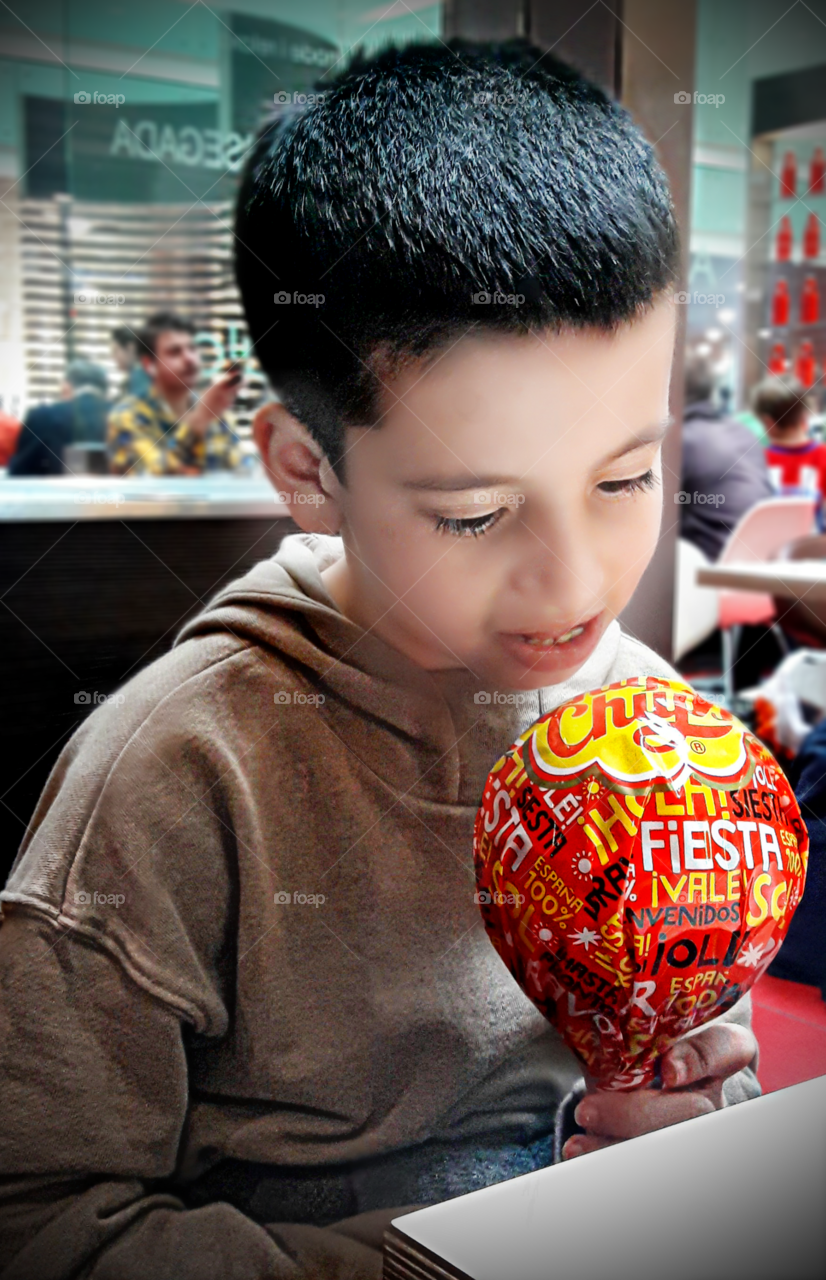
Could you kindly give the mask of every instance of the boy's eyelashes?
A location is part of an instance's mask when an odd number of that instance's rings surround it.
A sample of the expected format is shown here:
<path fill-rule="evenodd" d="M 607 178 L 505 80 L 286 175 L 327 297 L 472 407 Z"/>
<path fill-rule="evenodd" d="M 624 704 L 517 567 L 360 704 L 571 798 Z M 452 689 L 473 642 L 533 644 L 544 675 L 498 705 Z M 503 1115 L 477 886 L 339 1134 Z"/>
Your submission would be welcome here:
<path fill-rule="evenodd" d="M 658 477 L 652 467 L 644 473 L 635 477 L 600 482 L 597 487 L 601 491 L 608 494 L 620 494 L 651 490 L 658 484 Z"/>
<path fill-rule="evenodd" d="M 449 517 L 438 515 L 433 516 L 436 532 L 455 535 L 478 537 L 492 529 L 507 512 L 508 507 L 501 507 L 491 512 L 470 518 Z M 601 492 L 611 495 L 620 495 L 652 490 L 658 484 L 658 477 L 652 467 L 648 471 L 638 476 L 600 482 L 597 487 Z"/>
<path fill-rule="evenodd" d="M 469 518 L 458 518 L 439 516 L 435 517 L 436 532 L 453 534 L 455 536 L 469 536 L 478 537 L 485 533 L 494 526 L 505 513 L 506 508 L 501 508 L 480 516 Z"/>

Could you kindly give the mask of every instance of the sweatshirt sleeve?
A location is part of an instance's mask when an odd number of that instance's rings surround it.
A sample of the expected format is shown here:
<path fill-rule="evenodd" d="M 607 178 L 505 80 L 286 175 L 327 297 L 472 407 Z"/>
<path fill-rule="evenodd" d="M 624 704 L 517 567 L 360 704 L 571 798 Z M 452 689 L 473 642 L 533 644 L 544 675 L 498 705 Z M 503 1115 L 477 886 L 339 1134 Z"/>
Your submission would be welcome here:
<path fill-rule="evenodd" d="M 0 932 L 0 1074 L 3 1079 L 3 1117 L 0 1126 L 0 1255 L 5 1261 L 4 1280 L 182 1280 L 378 1280 L 381 1275 L 381 1231 L 402 1209 L 363 1215 L 366 1229 L 359 1231 L 359 1218 L 326 1229 L 302 1224 L 259 1225 L 225 1202 L 189 1210 L 169 1185 L 186 1118 L 188 1091 L 184 1027 L 177 1014 L 132 981 L 115 960 L 73 931 L 60 929 L 34 911 L 8 907 Z"/>

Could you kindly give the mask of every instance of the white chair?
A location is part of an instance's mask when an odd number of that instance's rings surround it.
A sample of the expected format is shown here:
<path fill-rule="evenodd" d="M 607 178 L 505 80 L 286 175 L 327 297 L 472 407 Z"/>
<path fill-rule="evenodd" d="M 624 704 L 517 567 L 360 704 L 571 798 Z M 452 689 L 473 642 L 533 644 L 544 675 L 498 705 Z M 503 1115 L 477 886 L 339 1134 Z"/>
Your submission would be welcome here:
<path fill-rule="evenodd" d="M 674 598 L 673 648 L 675 663 L 715 631 L 719 625 L 719 602 L 717 589 L 698 585 L 696 572 L 710 563 L 703 552 L 691 542 L 679 538 L 676 547 L 676 576 Z"/>
<path fill-rule="evenodd" d="M 755 505 L 743 516 L 731 534 L 717 562 L 720 566 L 729 563 L 752 563 L 775 559 L 787 544 L 814 531 L 815 523 L 815 503 L 813 499 L 797 497 L 767 499 Z M 776 613 L 772 597 L 766 594 L 720 589 L 719 594 L 719 621 L 722 637 L 724 692 L 729 703 L 733 695 L 733 670 L 742 625 L 765 625 L 772 629 L 783 652 L 789 652 L 785 639 L 775 621 Z"/>

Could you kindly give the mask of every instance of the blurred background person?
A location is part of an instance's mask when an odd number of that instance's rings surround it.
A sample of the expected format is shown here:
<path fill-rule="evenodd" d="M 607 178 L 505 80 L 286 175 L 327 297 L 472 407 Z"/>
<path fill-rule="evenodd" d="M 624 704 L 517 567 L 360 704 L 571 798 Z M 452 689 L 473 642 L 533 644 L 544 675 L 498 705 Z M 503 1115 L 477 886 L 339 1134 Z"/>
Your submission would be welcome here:
<path fill-rule="evenodd" d="M 69 363 L 61 390 L 61 399 L 54 403 L 35 407 L 27 414 L 8 468 L 8 475 L 12 477 L 62 475 L 65 471 L 64 451 L 69 445 L 78 444 L 102 445 L 105 439 L 106 421 L 109 408 L 107 375 L 104 368 L 86 360 L 76 360 Z"/>
<path fill-rule="evenodd" d="M 206 471 L 237 468 L 241 461 L 240 441 L 223 416 L 235 400 L 242 377 L 239 364 L 232 365 L 199 396 L 194 392 L 201 375 L 201 359 L 194 339 L 195 327 L 189 320 L 168 311 L 153 314 L 136 336 L 142 365 L 151 383 L 145 394 L 128 394 L 113 409 L 108 419 L 107 440 L 110 473 L 122 475 L 199 475 Z"/>
<path fill-rule="evenodd" d="M 792 784 L 809 833 L 810 845 L 805 892 L 793 919 L 781 950 L 767 970 L 770 976 L 818 987 L 822 998 L 826 1001 L 826 719 L 823 719 L 803 741 L 799 753 L 785 769 Z"/>
<path fill-rule="evenodd" d="M 810 396 L 803 384 L 794 378 L 785 376 L 774 376 L 761 381 L 754 390 L 752 400 L 754 412 L 764 425 L 767 435 L 766 459 L 772 488 L 778 495 L 811 497 L 817 504 L 818 526 L 823 530 L 822 507 L 826 486 L 826 446 L 812 438 L 810 432 L 810 418 L 813 408 Z"/>
<path fill-rule="evenodd" d="M 715 403 L 715 376 L 708 358 L 695 353 L 687 358 L 685 373 L 685 405 L 683 417 L 680 536 L 699 547 L 712 562 L 718 558 L 732 531 L 745 513 L 758 502 L 772 495 L 762 444 L 745 424 L 725 414 Z"/>
<path fill-rule="evenodd" d="M 15 451 L 19 435 L 22 429 L 22 423 L 12 414 L 6 413 L 0 405 L 0 468 L 6 468 Z"/>
<path fill-rule="evenodd" d="M 119 400 L 128 395 L 144 396 L 149 390 L 152 381 L 139 359 L 139 345 L 136 333 L 127 326 L 123 325 L 113 329 L 111 333 L 111 355 L 122 377 L 116 398 Z"/>
<path fill-rule="evenodd" d="M 795 378 L 784 375 L 770 377 L 760 382 L 752 392 L 752 408 L 767 432 L 766 460 L 773 489 L 779 496 L 800 496 L 812 498 L 816 505 L 817 527 L 821 532 L 793 541 L 785 551 L 790 559 L 826 559 L 826 537 L 824 533 L 824 496 L 826 492 L 826 445 L 812 438 L 810 428 L 814 407 L 812 394 Z M 793 602 L 777 597 L 775 604 L 784 632 L 799 644 L 816 648 L 826 648 L 826 606 L 816 599 L 804 598 Z M 818 750 L 823 751 L 823 734 Z"/>

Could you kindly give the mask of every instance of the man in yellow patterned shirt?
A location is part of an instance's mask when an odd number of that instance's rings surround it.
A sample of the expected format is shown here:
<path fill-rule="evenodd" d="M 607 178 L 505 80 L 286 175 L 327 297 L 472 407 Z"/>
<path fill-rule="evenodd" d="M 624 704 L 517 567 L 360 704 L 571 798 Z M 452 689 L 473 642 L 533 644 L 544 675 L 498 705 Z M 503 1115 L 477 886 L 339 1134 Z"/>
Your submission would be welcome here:
<path fill-rule="evenodd" d="M 107 422 L 107 448 L 110 473 L 121 475 L 199 475 L 206 471 L 237 468 L 241 457 L 238 437 L 222 416 L 235 400 L 241 377 L 240 369 L 233 365 L 198 397 L 194 392 L 202 368 L 194 338 L 195 328 L 189 320 L 171 313 L 155 313 L 137 335 L 142 364 L 152 381 L 147 394 L 126 396 L 112 409 Z"/>

